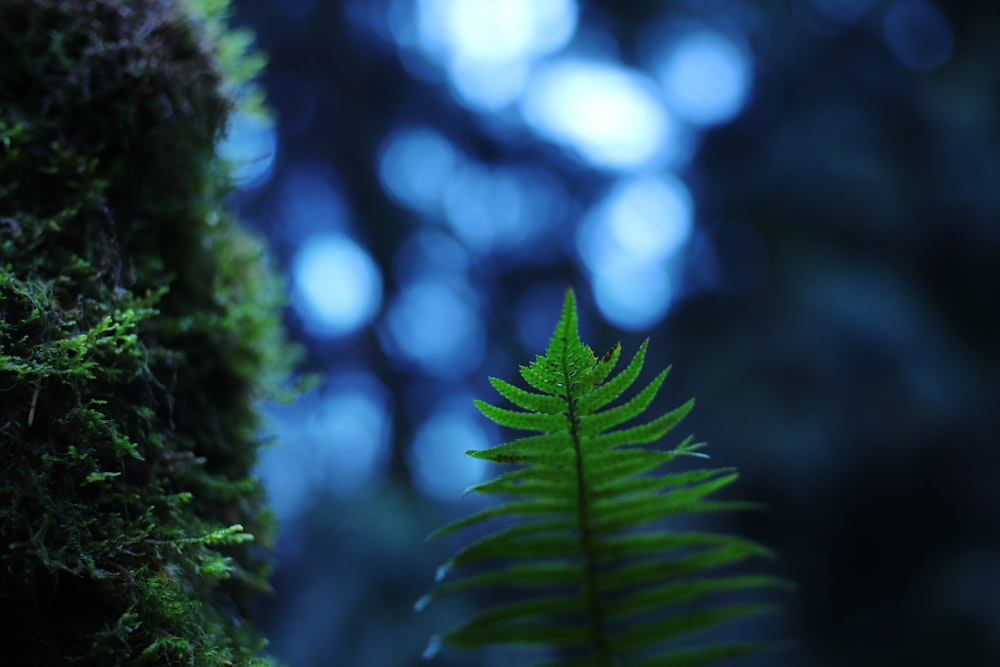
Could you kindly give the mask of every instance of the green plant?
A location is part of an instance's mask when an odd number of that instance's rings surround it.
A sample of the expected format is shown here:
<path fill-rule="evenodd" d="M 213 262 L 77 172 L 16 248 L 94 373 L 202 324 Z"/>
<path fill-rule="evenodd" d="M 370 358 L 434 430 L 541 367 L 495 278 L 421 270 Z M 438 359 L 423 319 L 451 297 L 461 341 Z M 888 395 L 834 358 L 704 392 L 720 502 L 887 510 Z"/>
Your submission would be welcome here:
<path fill-rule="evenodd" d="M 9 665 L 247 665 L 268 663 L 259 653 L 265 642 L 247 621 L 247 600 L 265 587 L 269 566 L 253 546 L 268 541 L 273 527 L 260 486 L 251 474 L 259 442 L 257 400 L 280 389 L 291 355 L 280 329 L 280 286 L 264 263 L 264 248 L 223 209 L 229 170 L 214 154 L 230 113 L 245 103 L 235 95 L 260 68 L 259 58 L 245 58 L 246 39 L 222 34 L 226 1 L 4 0 L 0 5 L 0 457 L 0 660 Z"/>
<path fill-rule="evenodd" d="M 769 587 L 786 587 L 784 580 L 764 575 L 717 573 L 754 556 L 769 556 L 771 551 L 753 542 L 724 534 L 672 529 L 661 521 L 681 515 L 747 509 L 753 504 L 708 498 L 738 478 L 733 468 L 708 468 L 647 475 L 682 456 L 703 456 L 689 437 L 671 451 L 639 447 L 665 436 L 692 408 L 693 400 L 649 422 L 612 430 L 644 413 L 670 370 L 665 370 L 633 398 L 609 408 L 639 377 L 649 339 L 644 342 L 626 368 L 608 380 L 621 352 L 619 343 L 599 359 L 579 339 L 574 295 L 570 289 L 545 355 L 519 370 L 536 394 L 495 378 L 489 379 L 498 392 L 521 410 L 511 410 L 476 401 L 483 414 L 502 426 L 539 433 L 467 455 L 517 468 L 470 490 L 513 497 L 504 504 L 490 507 L 435 532 L 443 535 L 490 520 L 512 520 L 463 548 L 438 570 L 438 586 L 416 604 L 419 611 L 437 595 L 484 589 L 515 599 L 482 612 L 461 626 L 433 639 L 424 657 L 435 654 L 441 641 L 466 648 L 501 642 L 548 646 L 561 654 L 544 667 L 681 667 L 704 665 L 764 648 L 766 644 L 751 642 L 692 643 L 689 638 L 729 621 L 772 611 L 773 604 L 730 602 L 729 595 Z M 465 573 L 453 581 L 444 581 L 455 569 Z"/>

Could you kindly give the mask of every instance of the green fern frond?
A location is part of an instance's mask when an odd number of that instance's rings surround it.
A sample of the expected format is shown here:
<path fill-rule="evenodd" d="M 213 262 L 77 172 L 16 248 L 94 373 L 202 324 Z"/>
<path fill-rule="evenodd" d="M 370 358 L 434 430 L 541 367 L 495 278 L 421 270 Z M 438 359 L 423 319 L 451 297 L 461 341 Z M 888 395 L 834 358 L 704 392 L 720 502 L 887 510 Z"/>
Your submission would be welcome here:
<path fill-rule="evenodd" d="M 442 642 L 466 649 L 499 642 L 550 647 L 560 658 L 541 667 L 676 667 L 712 664 L 764 648 L 756 643 L 697 643 L 698 635 L 732 621 L 774 611 L 774 605 L 733 603 L 732 594 L 789 586 L 777 577 L 732 573 L 731 568 L 753 557 L 772 557 L 771 551 L 751 541 L 729 535 L 667 529 L 664 520 L 683 515 L 757 508 L 754 504 L 711 498 L 738 478 L 733 468 L 707 468 L 650 475 L 679 456 L 705 457 L 689 437 L 671 451 L 641 447 L 662 439 L 692 408 L 693 400 L 644 423 L 633 423 L 650 407 L 669 370 L 665 370 L 631 398 L 612 406 L 637 381 L 649 342 L 644 342 L 624 370 L 611 376 L 622 350 L 618 343 L 599 359 L 579 338 L 574 293 L 568 290 L 558 323 L 545 353 L 519 370 L 532 392 L 491 377 L 491 385 L 518 410 L 474 401 L 481 412 L 499 425 L 535 433 L 467 455 L 496 463 L 520 466 L 467 491 L 508 497 L 506 503 L 489 507 L 437 530 L 434 535 L 447 534 L 484 522 L 501 521 L 492 531 L 463 548 L 438 570 L 437 587 L 416 604 L 419 611 L 436 597 L 461 591 L 502 590 L 509 601 L 479 613 L 460 627 L 433 638 L 424 657 L 432 657 Z"/>

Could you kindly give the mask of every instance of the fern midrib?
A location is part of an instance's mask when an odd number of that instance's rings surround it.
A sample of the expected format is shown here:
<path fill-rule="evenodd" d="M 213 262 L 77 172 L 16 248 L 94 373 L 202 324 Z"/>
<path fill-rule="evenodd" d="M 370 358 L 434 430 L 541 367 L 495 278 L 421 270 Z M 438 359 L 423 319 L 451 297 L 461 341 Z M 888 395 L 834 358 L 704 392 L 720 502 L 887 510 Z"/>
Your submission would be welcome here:
<path fill-rule="evenodd" d="M 589 508 L 586 488 L 582 447 L 577 427 L 578 423 L 575 410 L 575 398 L 573 394 L 573 382 L 568 365 L 568 345 L 563 346 L 561 363 L 571 436 L 576 458 L 577 504 L 581 548 L 584 558 L 583 568 L 584 578 L 584 595 L 589 611 L 591 635 L 599 667 L 612 667 L 612 659 L 606 639 L 604 611 L 597 584 L 596 565 L 589 519 Z"/>

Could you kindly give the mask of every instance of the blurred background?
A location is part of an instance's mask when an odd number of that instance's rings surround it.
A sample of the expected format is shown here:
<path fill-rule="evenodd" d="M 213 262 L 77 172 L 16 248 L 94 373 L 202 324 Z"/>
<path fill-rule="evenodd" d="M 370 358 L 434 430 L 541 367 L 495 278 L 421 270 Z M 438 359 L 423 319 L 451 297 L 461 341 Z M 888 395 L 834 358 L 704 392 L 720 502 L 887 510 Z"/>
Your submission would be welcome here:
<path fill-rule="evenodd" d="M 628 357 L 646 336 L 652 338 L 644 380 L 674 365 L 654 409 L 663 413 L 694 395 L 699 403 L 667 446 L 690 433 L 708 442 L 714 464 L 742 469 L 734 495 L 770 505 L 770 513 L 730 517 L 719 527 L 764 541 L 780 554 L 769 569 L 800 586 L 762 634 L 800 640 L 797 650 L 740 665 L 839 666 L 995 666 L 1000 664 L 1000 490 L 997 405 L 1000 392 L 1000 5 L 993 0 L 713 0 L 237 0 L 233 24 L 251 29 L 271 62 L 262 82 L 276 123 L 235 117 L 222 151 L 240 166 L 234 204 L 244 222 L 266 236 L 289 288 L 288 326 L 307 351 L 304 369 L 322 374 L 321 384 L 290 405 L 266 407 L 272 443 L 258 464 L 279 521 L 273 593 L 255 613 L 277 656 L 293 666 L 396 667 L 418 664 L 429 635 L 454 625 L 478 606 L 475 600 L 445 598 L 416 615 L 412 603 L 432 586 L 435 569 L 463 540 L 423 540 L 430 531 L 483 505 L 461 491 L 492 472 L 462 453 L 510 438 L 474 410 L 473 397 L 502 403 L 486 380 L 491 375 L 517 382 L 516 367 L 543 351 L 568 285 L 578 292 L 582 337 L 599 353 L 620 339 Z M 509 667 L 510 653 L 444 651 L 432 665 Z"/>

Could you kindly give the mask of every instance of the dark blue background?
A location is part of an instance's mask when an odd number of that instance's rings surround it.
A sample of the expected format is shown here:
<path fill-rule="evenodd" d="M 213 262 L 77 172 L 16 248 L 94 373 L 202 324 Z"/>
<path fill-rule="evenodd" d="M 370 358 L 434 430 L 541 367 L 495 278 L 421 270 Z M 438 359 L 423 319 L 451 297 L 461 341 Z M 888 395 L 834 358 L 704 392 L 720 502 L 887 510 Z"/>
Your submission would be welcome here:
<path fill-rule="evenodd" d="M 714 464 L 740 467 L 737 496 L 770 504 L 767 514 L 733 517 L 720 527 L 759 539 L 780 553 L 769 569 L 799 584 L 781 615 L 757 628 L 763 636 L 799 638 L 798 650 L 747 664 L 941 667 L 1000 665 L 1000 481 L 997 474 L 1000 193 L 1000 17 L 997 3 L 866 0 L 557 2 L 498 0 L 240 0 L 233 23 L 251 28 L 271 61 L 263 80 L 275 126 L 238 118 L 223 149 L 239 163 L 242 187 L 233 201 L 245 222 L 266 235 L 291 290 L 287 324 L 309 352 L 304 368 L 323 373 L 322 385 L 291 406 L 267 408 L 277 442 L 263 452 L 260 467 L 280 520 L 273 593 L 256 614 L 277 656 L 294 665 L 415 666 L 430 634 L 456 623 L 476 607 L 473 599 L 442 600 L 418 615 L 411 609 L 458 541 L 423 541 L 429 531 L 483 503 L 460 492 L 487 473 L 462 453 L 508 438 L 473 410 L 472 398 L 496 399 L 487 376 L 516 380 L 516 367 L 543 350 L 568 285 L 579 295 L 582 337 L 600 353 L 620 338 L 628 356 L 646 335 L 652 338 L 645 379 L 670 363 L 674 368 L 655 405 L 662 412 L 695 395 L 699 405 L 677 431 L 708 441 Z M 512 654 L 444 651 L 435 664 L 508 666 Z"/>

